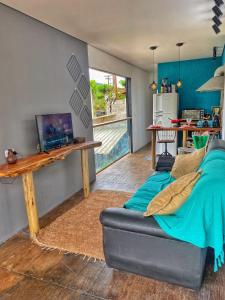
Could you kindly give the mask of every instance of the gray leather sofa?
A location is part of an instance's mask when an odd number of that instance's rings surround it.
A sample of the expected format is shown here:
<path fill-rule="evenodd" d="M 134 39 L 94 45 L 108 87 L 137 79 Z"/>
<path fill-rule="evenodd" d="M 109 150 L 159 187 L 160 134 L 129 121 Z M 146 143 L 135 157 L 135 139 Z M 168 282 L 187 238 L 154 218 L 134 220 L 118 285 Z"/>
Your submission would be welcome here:
<path fill-rule="evenodd" d="M 169 236 L 161 229 L 153 218 L 144 218 L 142 213 L 129 210 L 122 208 L 108 208 L 101 213 L 100 220 L 103 226 L 103 244 L 106 263 L 110 267 L 142 275 L 193 289 L 200 289 L 204 272 L 207 249 L 203 249 L 196 247 L 192 244 L 177 240 Z M 225 150 L 225 142 L 220 140 L 216 140 L 209 145 L 209 151 L 213 149 L 221 149 Z"/>

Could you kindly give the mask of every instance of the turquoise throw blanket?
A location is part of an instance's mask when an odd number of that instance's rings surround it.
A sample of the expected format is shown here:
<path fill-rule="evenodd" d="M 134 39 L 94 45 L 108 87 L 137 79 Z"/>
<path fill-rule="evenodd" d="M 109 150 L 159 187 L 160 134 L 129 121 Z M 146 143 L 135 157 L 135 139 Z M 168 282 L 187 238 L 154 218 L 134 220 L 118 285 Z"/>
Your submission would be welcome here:
<path fill-rule="evenodd" d="M 191 194 L 181 208 L 177 210 L 174 214 L 163 216 L 155 215 L 154 218 L 165 232 L 173 237 L 190 243 L 201 248 L 210 247 L 214 248 L 214 255 L 215 259 L 214 264 L 214 271 L 217 271 L 219 266 L 220 268 L 224 262 L 224 253 L 223 249 L 225 233 L 225 151 L 219 150 L 212 150 L 207 154 L 200 167 L 203 171 L 200 178 L 193 189 Z M 132 209 L 129 204 L 125 203 L 125 207 Z M 166 188 L 163 183 L 160 188 Z M 168 176 L 167 181 L 173 180 Z M 138 201 L 143 201 L 140 197 Z M 146 202 L 145 211 L 148 204 Z M 149 198 L 149 203 L 152 199 L 153 198 Z"/>
<path fill-rule="evenodd" d="M 124 204 L 124 208 L 126 208 L 132 210 L 139 211 L 144 213 L 145 212 L 150 201 L 161 191 L 165 188 L 172 182 L 176 180 L 170 176 L 170 173 L 166 172 L 156 172 L 154 175 L 150 176 L 147 180 L 128 201 Z"/>

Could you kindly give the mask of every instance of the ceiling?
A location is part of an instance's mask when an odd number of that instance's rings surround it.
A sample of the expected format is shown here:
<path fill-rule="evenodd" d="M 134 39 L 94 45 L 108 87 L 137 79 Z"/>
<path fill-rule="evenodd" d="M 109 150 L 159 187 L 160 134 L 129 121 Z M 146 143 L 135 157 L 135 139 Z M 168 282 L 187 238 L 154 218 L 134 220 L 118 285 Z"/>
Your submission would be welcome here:
<path fill-rule="evenodd" d="M 214 0 L 120 0 L 30 0 L 5 0 L 1 2 L 22 12 L 86 42 L 115 56 L 144 69 L 149 69 L 152 59 L 152 54 L 150 53 L 149 46 L 154 45 L 160 46 L 156 53 L 156 62 L 163 62 L 177 60 L 178 56 L 178 48 L 174 45 L 178 42 L 185 42 L 181 52 L 182 59 L 190 59 L 208 57 L 212 56 L 212 50 L 213 46 L 223 47 L 225 43 L 225 19 L 219 35 L 215 35 L 211 27 L 212 24 L 211 19 L 213 15 L 211 9 L 214 4 Z M 225 11 L 224 5 L 221 10 Z"/>

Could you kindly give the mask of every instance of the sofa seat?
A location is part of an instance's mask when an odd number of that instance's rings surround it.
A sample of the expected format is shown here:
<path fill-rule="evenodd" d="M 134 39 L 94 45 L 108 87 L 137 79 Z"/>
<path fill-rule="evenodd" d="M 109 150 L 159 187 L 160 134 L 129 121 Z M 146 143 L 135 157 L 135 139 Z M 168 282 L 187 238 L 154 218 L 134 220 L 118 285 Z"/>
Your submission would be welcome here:
<path fill-rule="evenodd" d="M 103 244 L 105 259 L 108 266 L 117 269 L 133 273 L 179 285 L 193 289 L 200 289 L 204 271 L 207 249 L 203 249 L 196 247 L 189 243 L 184 242 L 175 239 L 163 232 L 156 222 L 153 217 L 147 218 L 143 218 L 143 213 L 129 210 L 122 208 L 108 208 L 101 213 L 100 220 L 103 226 Z"/>

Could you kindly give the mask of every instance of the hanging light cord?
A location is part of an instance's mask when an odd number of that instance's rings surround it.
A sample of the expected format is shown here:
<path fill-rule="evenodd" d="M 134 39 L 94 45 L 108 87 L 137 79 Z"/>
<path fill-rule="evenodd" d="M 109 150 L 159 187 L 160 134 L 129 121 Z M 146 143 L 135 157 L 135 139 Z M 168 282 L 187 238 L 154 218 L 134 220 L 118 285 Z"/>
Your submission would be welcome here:
<path fill-rule="evenodd" d="M 180 79 L 180 47 L 178 47 L 178 51 L 179 63 L 179 70 L 178 79 Z"/>
<path fill-rule="evenodd" d="M 154 67 L 154 49 L 153 51 L 153 82 L 155 80 L 155 76 Z"/>
<path fill-rule="evenodd" d="M 180 67 L 181 61 L 180 48 L 179 46 L 179 80 L 181 76 L 180 77 L 181 73 L 180 75 L 180 70 L 181 68 Z"/>

